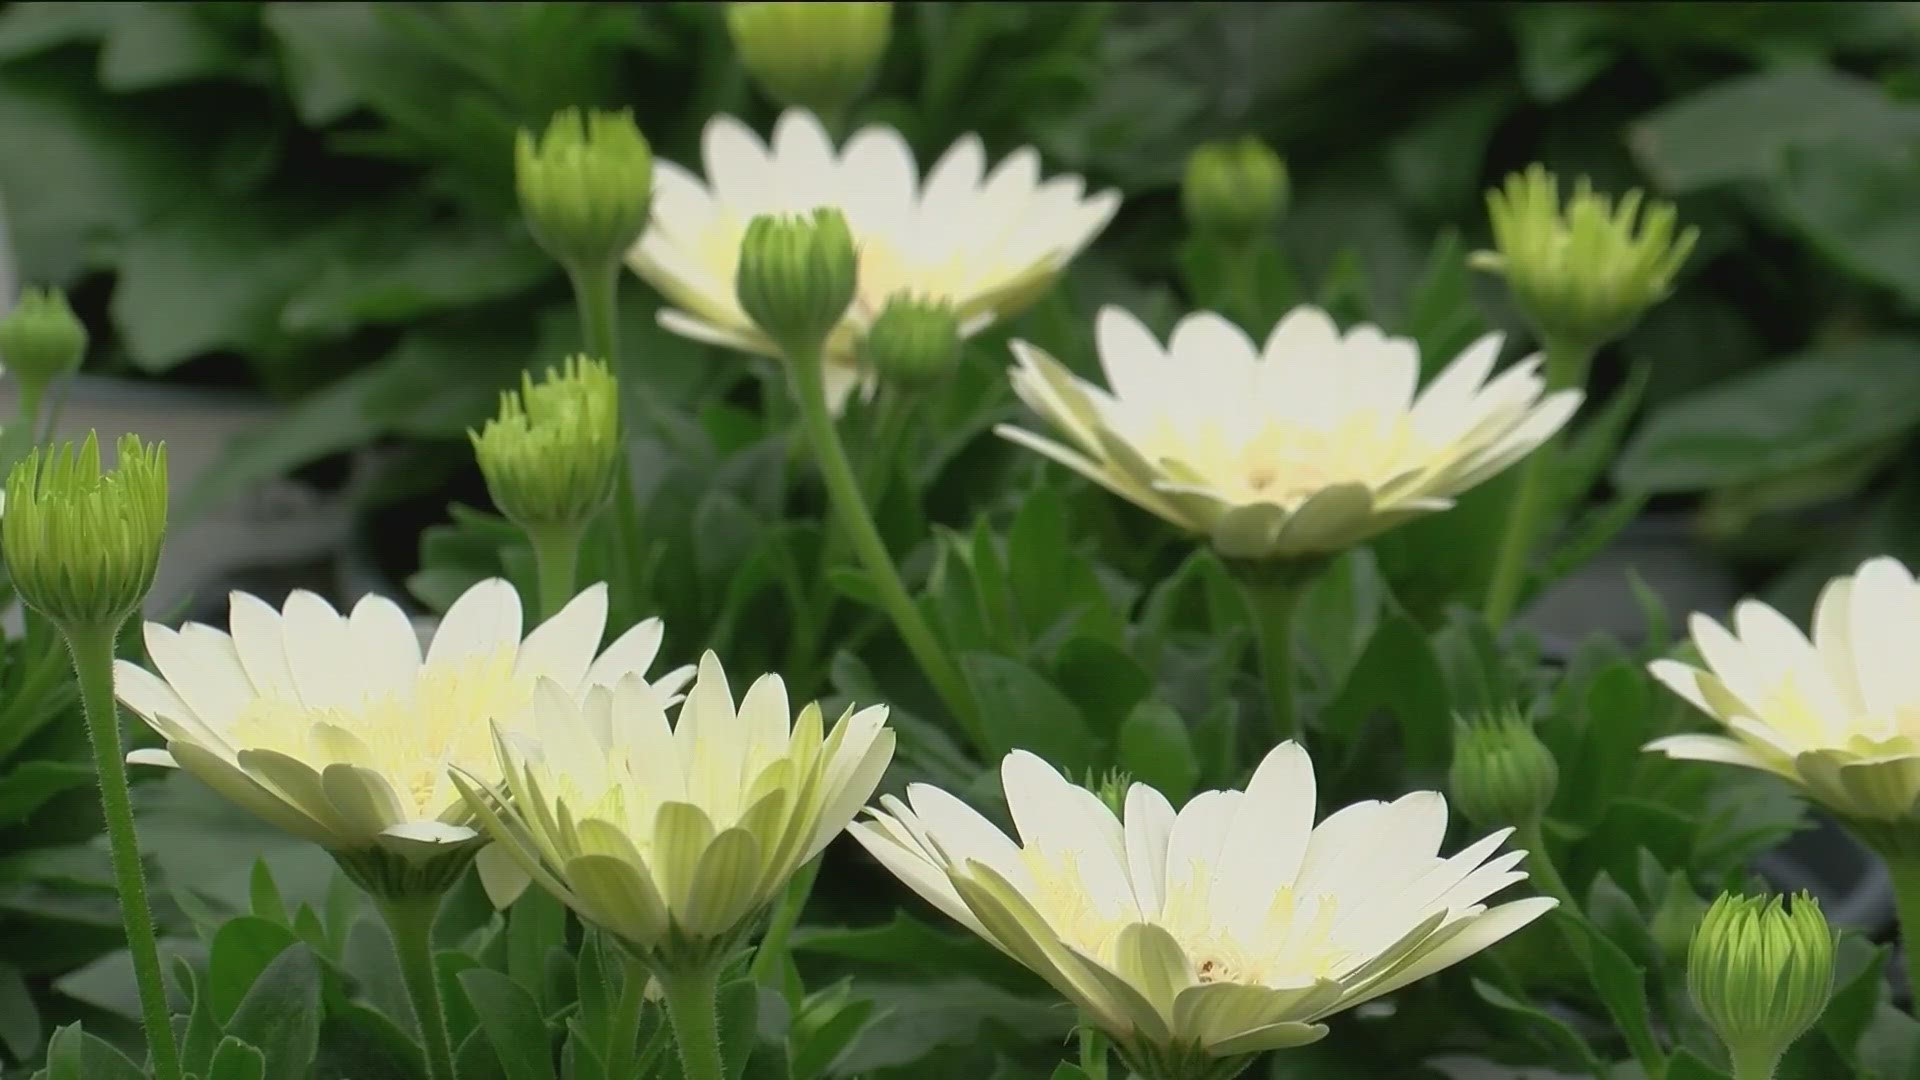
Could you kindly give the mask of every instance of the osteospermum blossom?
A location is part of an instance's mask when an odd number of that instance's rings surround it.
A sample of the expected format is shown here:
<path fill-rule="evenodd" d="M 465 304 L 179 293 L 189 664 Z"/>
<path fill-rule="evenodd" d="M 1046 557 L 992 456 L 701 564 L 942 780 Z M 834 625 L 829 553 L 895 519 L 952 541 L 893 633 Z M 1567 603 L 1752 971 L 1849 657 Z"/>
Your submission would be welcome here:
<path fill-rule="evenodd" d="M 795 719 L 779 676 L 758 678 L 736 706 L 725 673 L 715 655 L 707 653 L 671 727 L 662 697 L 636 678 L 590 691 L 582 701 L 547 683 L 537 693 L 533 728 L 503 733 L 498 743 L 502 784 L 473 783 L 458 777 L 469 801 L 491 834 L 533 880 L 640 953 L 665 964 L 697 963 L 725 955 L 748 920 L 776 897 L 790 876 L 844 829 L 879 783 L 896 744 L 882 705 L 849 712 L 827 733 L 818 704 L 808 704 Z"/>
<path fill-rule="evenodd" d="M 1854 574 L 1830 580 L 1816 602 L 1811 639 L 1778 611 L 1760 601 L 1744 600 L 1734 610 L 1732 632 L 1708 616 L 1695 614 L 1690 621 L 1691 638 L 1706 667 L 1662 659 L 1650 665 L 1651 674 L 1725 727 L 1725 735 L 1683 734 L 1657 739 L 1647 747 L 1672 757 L 1732 764 L 1779 774 L 1851 822 L 1871 841 L 1888 839 L 1912 826 L 1920 793 L 1920 667 L 1914 663 L 1910 644 L 1920 636 L 1920 585 L 1900 561 L 1883 557 L 1864 562 Z"/>
<path fill-rule="evenodd" d="M 1122 821 L 1092 792 L 1070 783 L 1040 758 L 1019 750 L 1003 762 L 1003 784 L 1019 840 L 1012 840 L 955 797 L 929 785 L 912 785 L 904 802 L 891 797 L 850 831 L 890 870 L 937 907 L 1045 978 L 1116 1040 L 1142 1075 L 1200 1075 L 1199 1063 L 1312 1042 L 1326 1033 L 1320 1020 L 1443 969 L 1510 935 L 1554 906 L 1552 899 L 1524 899 L 1488 909 L 1485 898 L 1525 878 L 1517 851 L 1489 859 L 1511 831 L 1503 829 L 1448 859 L 1437 855 L 1448 822 L 1445 798 L 1435 791 L 1349 806 L 1314 826 L 1315 778 L 1308 754 L 1290 741 L 1268 754 L 1245 791 L 1203 792 L 1178 812 L 1155 789 L 1136 783 L 1127 792 Z"/>
<path fill-rule="evenodd" d="M 411 620 L 390 600 L 369 594 L 345 616 L 312 592 L 295 591 L 279 611 L 254 596 L 236 591 L 230 600 L 230 632 L 190 622 L 177 631 L 153 622 L 145 626 L 146 649 L 159 674 L 122 660 L 115 671 L 118 698 L 168 740 L 166 749 L 135 751 L 131 762 L 183 768 L 240 806 L 289 832 L 341 852 L 375 848 L 422 858 L 481 838 L 448 772 L 452 766 L 495 776 L 494 727 L 513 730 L 529 722 L 536 683 L 554 684 L 573 695 L 627 679 L 664 699 L 685 683 L 689 669 L 674 671 L 650 686 L 639 678 L 655 660 L 664 630 L 657 618 L 637 624 L 596 657 L 608 611 L 605 585 L 591 586 L 522 640 L 522 610 L 517 593 L 505 579 L 489 579 L 473 586 L 448 609 L 424 655 Z"/>
<path fill-rule="evenodd" d="M 792 109 L 778 119 L 770 146 L 732 116 L 715 117 L 703 131 L 704 182 L 669 162 L 656 164 L 652 224 L 628 257 L 629 264 L 673 305 L 660 313 L 661 325 L 689 338 L 774 357 L 779 350 L 743 312 L 735 295 L 735 274 L 746 229 L 756 215 L 837 208 L 845 215 L 859 250 L 859 289 L 843 323 L 828 344 L 827 389 L 835 408 L 864 377 L 855 360 L 856 339 L 895 294 L 904 292 L 954 307 L 968 335 L 1030 303 L 1061 268 L 1102 230 L 1119 204 L 1111 190 L 1087 197 L 1083 178 L 1066 174 L 1042 181 L 1037 151 L 1021 147 L 988 172 L 982 141 L 971 134 L 951 145 L 921 182 L 912 150 L 898 131 L 877 125 L 861 129 L 837 152 L 821 123 L 806 110 Z"/>
<path fill-rule="evenodd" d="M 1015 392 L 1072 445 L 1063 445 L 1018 427 L 1001 426 L 998 433 L 1081 473 L 1176 526 L 1211 539 L 1224 555 L 1243 559 L 1335 553 L 1409 519 L 1451 507 L 1453 498 L 1516 462 L 1561 428 L 1580 405 L 1578 390 L 1546 394 L 1536 355 L 1489 379 L 1503 342 L 1497 333 L 1480 338 L 1418 394 L 1420 362 L 1416 343 L 1362 324 L 1342 334 L 1325 311 L 1300 306 L 1277 324 L 1262 347 L 1217 313 L 1199 312 L 1182 319 L 1164 348 L 1147 328 L 1123 309 L 1108 306 L 1097 317 L 1097 346 L 1109 389 L 1089 384 L 1032 344 L 1015 341 Z"/>

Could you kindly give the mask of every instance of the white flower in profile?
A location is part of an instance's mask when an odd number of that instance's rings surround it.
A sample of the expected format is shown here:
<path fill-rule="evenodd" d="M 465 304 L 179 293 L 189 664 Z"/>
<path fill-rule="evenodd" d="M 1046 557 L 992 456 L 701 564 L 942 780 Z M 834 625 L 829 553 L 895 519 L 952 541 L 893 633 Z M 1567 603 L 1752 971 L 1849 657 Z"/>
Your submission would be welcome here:
<path fill-rule="evenodd" d="M 898 131 L 875 125 L 859 130 L 838 150 L 812 113 L 792 108 L 779 117 L 769 146 L 739 120 L 723 115 L 709 121 L 703 134 L 704 182 L 669 161 L 656 163 L 651 226 L 627 257 L 630 265 L 672 304 L 659 315 L 663 327 L 692 339 L 774 357 L 779 350 L 742 311 L 735 294 L 735 275 L 747 226 L 759 214 L 801 214 L 826 206 L 844 213 L 859 251 L 859 286 L 843 324 L 829 341 L 826 389 L 836 410 L 855 386 L 871 383 L 855 357 L 856 339 L 898 292 L 952 305 L 969 335 L 1031 303 L 1109 221 L 1120 201 L 1112 190 L 1086 197 L 1084 179 L 1069 174 L 1041 180 L 1039 154 L 1030 147 L 1015 150 L 989 172 L 981 139 L 970 134 L 953 143 L 921 181 L 913 152 Z"/>
<path fill-rule="evenodd" d="M 754 917 L 777 897 L 792 874 L 842 832 L 879 783 L 896 745 L 884 705 L 849 711 L 827 732 L 817 702 L 792 714 L 782 679 L 771 674 L 756 680 L 736 706 L 723 668 L 709 652 L 672 726 L 662 696 L 636 677 L 590 691 L 582 701 L 547 682 L 538 690 L 533 728 L 501 733 L 497 784 L 455 777 L 488 831 L 533 880 L 643 957 L 670 968 L 726 958 Z"/>
<path fill-rule="evenodd" d="M 294 591 L 279 611 L 252 595 L 235 591 L 230 598 L 230 632 L 191 622 L 176 630 L 152 622 L 145 625 L 146 650 L 158 674 L 123 660 L 116 667 L 117 697 L 167 740 L 166 749 L 135 751 L 130 762 L 183 768 L 233 802 L 286 831 L 341 853 L 378 850 L 405 858 L 427 858 L 481 841 L 468 807 L 448 775 L 451 766 L 495 777 L 494 727 L 512 730 L 530 722 L 536 684 L 546 680 L 573 696 L 643 674 L 658 654 L 664 629 L 657 618 L 636 625 L 599 653 L 607 612 L 607 588 L 596 583 L 522 640 L 522 609 L 517 593 L 505 579 L 489 579 L 472 586 L 447 611 L 424 654 L 413 624 L 393 601 L 369 594 L 344 616 L 314 592 Z M 684 685 L 692 670 L 682 668 L 651 684 L 649 691 L 667 697 Z"/>
<path fill-rule="evenodd" d="M 1165 347 L 1129 312 L 1109 306 L 1098 314 L 1096 342 L 1109 389 L 1086 382 L 1032 344 L 1015 341 L 1012 383 L 1019 396 L 1066 440 L 1067 446 L 1018 427 L 1001 426 L 998 433 L 1067 466 L 1182 529 L 1210 539 L 1227 557 L 1261 559 L 1336 553 L 1410 519 L 1447 509 L 1457 496 L 1518 461 L 1564 426 L 1582 400 L 1577 390 L 1546 393 L 1537 355 L 1491 377 L 1503 340 L 1497 333 L 1480 338 L 1419 392 L 1420 360 L 1416 343 L 1362 324 L 1342 334 L 1324 310 L 1298 307 L 1277 324 L 1262 347 L 1221 315 L 1201 311 L 1180 320 Z"/>
<path fill-rule="evenodd" d="M 1020 838 L 1017 843 L 955 797 L 929 785 L 912 785 L 904 802 L 890 797 L 850 830 L 869 851 L 925 899 L 1039 974 L 1114 1038 L 1136 1071 L 1148 1076 L 1213 1075 L 1206 1064 L 1311 1042 L 1326 1034 L 1321 1020 L 1437 972 L 1499 941 L 1544 914 L 1556 902 L 1538 897 L 1486 908 L 1486 897 L 1524 879 L 1521 851 L 1492 857 L 1511 829 L 1487 837 L 1449 859 L 1437 855 L 1447 824 L 1446 800 L 1437 792 L 1417 792 L 1393 802 L 1354 803 L 1314 825 L 1316 791 L 1312 762 L 1299 744 L 1288 742 L 1266 756 L 1245 791 L 1203 792 L 1177 813 L 1159 792 L 1137 783 L 1127 792 L 1122 821 L 1093 793 L 1070 783 L 1040 758 L 1018 750 L 1003 762 L 1004 791 Z"/>
<path fill-rule="evenodd" d="M 1811 638 L 1775 609 L 1757 600 L 1745 600 L 1734 608 L 1732 632 L 1710 617 L 1695 613 L 1690 622 L 1691 637 L 1705 667 L 1662 659 L 1649 666 L 1655 677 L 1724 726 L 1725 734 L 1678 734 L 1656 740 L 1646 747 L 1675 758 L 1715 762 L 1771 772 L 1787 779 L 1845 819 L 1865 839 L 1879 847 L 1920 842 L 1915 811 L 1920 795 L 1920 669 L 1911 652 L 1920 635 L 1920 585 L 1900 561 L 1882 556 L 1862 563 L 1855 573 L 1830 580 L 1816 602 Z"/>

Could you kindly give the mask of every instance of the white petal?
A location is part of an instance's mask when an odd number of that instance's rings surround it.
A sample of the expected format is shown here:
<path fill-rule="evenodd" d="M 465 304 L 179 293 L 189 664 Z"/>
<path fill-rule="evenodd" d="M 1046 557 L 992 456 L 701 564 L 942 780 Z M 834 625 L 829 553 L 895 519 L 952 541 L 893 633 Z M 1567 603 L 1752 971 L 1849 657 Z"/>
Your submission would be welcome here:
<path fill-rule="evenodd" d="M 349 708 L 359 704 L 366 690 L 346 622 L 327 600 L 308 590 L 294 590 L 288 597 L 282 613 L 282 630 L 287 662 L 303 704 L 312 709 Z"/>
<path fill-rule="evenodd" d="M 385 597 L 369 593 L 356 602 L 348 619 L 348 628 L 353 640 L 353 649 L 360 677 L 370 692 L 400 696 L 411 692 L 417 682 L 422 661 L 420 640 L 412 622 L 397 604 Z"/>
<path fill-rule="evenodd" d="M 454 665 L 468 660 L 497 656 L 514 657 L 519 645 L 521 630 L 521 602 L 512 585 L 501 577 L 480 581 L 467 590 L 447 611 L 428 649 L 426 663 L 431 666 Z"/>
<path fill-rule="evenodd" d="M 520 646 L 515 664 L 516 677 L 529 679 L 550 678 L 570 692 L 582 686 L 605 629 L 608 603 L 606 583 L 595 583 L 577 595 L 549 620 L 532 631 Z"/>

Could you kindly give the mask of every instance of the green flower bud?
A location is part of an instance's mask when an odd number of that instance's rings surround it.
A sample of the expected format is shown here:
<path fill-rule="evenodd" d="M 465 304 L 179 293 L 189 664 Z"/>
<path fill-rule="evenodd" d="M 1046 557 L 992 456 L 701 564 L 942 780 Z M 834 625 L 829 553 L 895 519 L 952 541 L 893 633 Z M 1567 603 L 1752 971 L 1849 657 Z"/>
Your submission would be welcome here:
<path fill-rule="evenodd" d="M 963 345 L 958 317 L 949 303 L 931 299 L 917 299 L 903 293 L 892 297 L 868 330 L 862 348 L 862 359 L 886 381 L 909 389 L 931 386 L 949 376 L 958 367 Z"/>
<path fill-rule="evenodd" d="M 1647 308 L 1665 297 L 1698 238 L 1698 229 L 1677 230 L 1677 211 L 1671 203 L 1646 203 L 1642 191 L 1631 190 L 1616 203 L 1581 177 L 1567 206 L 1562 210 L 1557 178 L 1537 163 L 1524 174 L 1510 175 L 1503 189 L 1491 190 L 1487 197 L 1496 251 L 1474 253 L 1472 265 L 1504 276 L 1515 301 L 1544 342 L 1589 353 L 1627 332 Z"/>
<path fill-rule="evenodd" d="M 88 343 L 88 332 L 72 311 L 63 292 L 56 290 L 25 290 L 14 308 L 0 322 L 0 361 L 20 382 L 24 391 L 36 400 L 51 382 L 78 371 Z"/>
<path fill-rule="evenodd" d="M 1277 221 L 1289 197 L 1289 177 L 1284 163 L 1278 154 L 1258 138 L 1249 136 L 1237 140 L 1213 142 L 1198 147 L 1189 155 L 1181 195 L 1187 221 L 1196 231 L 1232 239 L 1247 239 L 1263 233 Z"/>
<path fill-rule="evenodd" d="M 1453 801 L 1475 826 L 1486 829 L 1508 826 L 1522 827 L 1537 823 L 1550 804 L 1557 789 L 1558 766 L 1551 752 L 1536 736 L 1529 721 L 1511 709 L 1492 718 L 1458 724 L 1449 784 Z"/>
<path fill-rule="evenodd" d="M 138 610 L 153 583 L 165 535 L 168 501 L 165 446 L 144 443 L 133 434 L 119 440 L 115 468 L 102 473 L 97 437 L 91 433 L 79 447 L 38 448 L 13 467 L 7 479 L 5 513 L 0 519 L 0 539 L 15 589 L 24 601 L 63 628 L 78 631 L 116 629 Z"/>
<path fill-rule="evenodd" d="M 1124 770 L 1114 768 L 1101 773 L 1089 768 L 1082 786 L 1092 792 L 1117 817 L 1124 819 L 1127 796 L 1133 782 L 1132 777 Z"/>
<path fill-rule="evenodd" d="M 801 107 L 829 116 L 837 115 L 861 95 L 871 83 L 889 42 L 892 4 L 865 2 L 809 2 L 805 3 L 730 3 L 727 12 L 728 29 L 743 65 L 767 95 L 782 104 Z"/>
<path fill-rule="evenodd" d="M 759 215 L 749 225 L 742 242 L 736 280 L 737 297 L 742 309 L 773 341 L 789 352 L 814 349 L 840 324 L 854 298 L 858 280 L 858 255 L 846 219 L 838 209 L 820 208 L 807 215 Z"/>
<path fill-rule="evenodd" d="M 1821 1017 L 1833 989 L 1835 940 L 1816 901 L 1804 893 L 1795 897 L 1790 913 L 1778 897 L 1745 897 L 1723 894 L 1707 911 L 1693 937 L 1688 959 L 1688 990 L 1697 1009 L 1726 1045 L 1738 1076 L 1772 1076 L 1779 1057 Z"/>
<path fill-rule="evenodd" d="M 578 356 L 569 358 L 560 370 L 549 368 L 541 384 L 523 373 L 521 390 L 503 392 L 498 415 L 477 432 L 468 432 L 492 500 L 504 515 L 529 533 L 582 528 L 609 503 L 615 492 L 620 450 L 618 383 L 605 363 Z"/>
<path fill-rule="evenodd" d="M 537 242 L 553 257 L 571 270 L 615 265 L 642 235 L 648 222 L 652 184 L 652 154 L 629 111 L 585 113 L 570 108 L 556 114 L 538 141 L 529 131 L 520 131 L 516 145 L 516 185 L 522 210 Z"/>

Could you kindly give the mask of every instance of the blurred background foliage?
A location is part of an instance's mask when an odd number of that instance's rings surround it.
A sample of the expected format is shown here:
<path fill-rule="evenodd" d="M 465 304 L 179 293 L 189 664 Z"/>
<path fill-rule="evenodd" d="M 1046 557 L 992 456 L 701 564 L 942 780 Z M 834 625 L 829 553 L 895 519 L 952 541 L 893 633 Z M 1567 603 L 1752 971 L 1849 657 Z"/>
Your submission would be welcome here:
<path fill-rule="evenodd" d="M 909 4 L 905 5 L 880 86 L 859 117 L 899 125 L 925 160 L 964 131 L 979 131 L 996 155 L 1031 142 L 1050 165 L 1123 190 L 1122 215 L 1072 276 L 1079 306 L 1114 297 L 1167 317 L 1185 302 L 1163 278 L 1180 231 L 1176 187 L 1185 152 L 1202 138 L 1256 132 L 1287 155 L 1296 192 L 1280 238 L 1296 271 L 1383 322 L 1404 324 L 1434 236 L 1457 229 L 1471 247 L 1484 241 L 1483 189 L 1533 159 L 1615 190 L 1638 184 L 1675 199 L 1706 235 L 1678 295 L 1600 361 L 1598 392 L 1646 378 L 1630 444 L 1610 465 L 1614 486 L 1693 513 L 1695 532 L 1756 580 L 1788 567 L 1791 591 L 1870 550 L 1907 553 L 1920 489 L 1884 480 L 1920 425 L 1920 353 L 1910 335 L 1920 298 L 1919 19 L 1911 5 L 1882 3 L 1412 4 Z M 522 366 L 554 360 L 573 338 L 565 282 L 529 241 L 513 210 L 509 143 L 565 104 L 631 105 L 662 157 L 696 163 L 700 124 L 717 111 L 770 120 L 735 63 L 713 4 L 22 3 L 0 13 L 0 190 L 23 280 L 73 288 L 96 335 L 96 370 L 131 379 L 255 388 L 288 406 L 285 420 L 246 438 L 186 501 L 191 514 L 266 477 L 296 471 L 337 483 L 343 455 L 377 445 L 384 468 L 355 482 L 351 497 L 419 526 L 442 512 L 444 491 L 476 489 L 462 436 Z M 632 373 L 652 396 L 674 405 L 721 400 L 747 380 L 747 365 L 652 331 L 647 289 L 628 287 Z M 376 552 L 383 565 L 404 574 L 416 556 L 407 538 Z M 1503 326 L 1497 288 L 1477 281 L 1474 292 Z"/>
<path fill-rule="evenodd" d="M 1290 304 L 1307 299 L 1420 339 L 1430 374 L 1488 325 L 1527 340 L 1497 281 L 1467 272 L 1463 254 L 1486 243 L 1484 189 L 1528 162 L 1673 199 L 1704 235 L 1675 296 L 1604 354 L 1556 490 L 1569 523 L 1534 587 L 1569 571 L 1639 520 L 1683 520 L 1685 537 L 1799 615 L 1817 582 L 1871 553 L 1920 560 L 1920 474 L 1906 468 L 1920 416 L 1920 14 L 1908 3 L 899 4 L 886 69 L 856 118 L 898 126 L 926 164 L 963 132 L 980 132 L 992 156 L 1037 145 L 1050 172 L 1076 172 L 1126 195 L 1119 217 L 1045 304 L 980 338 L 900 446 L 869 449 L 859 464 L 889 541 L 984 704 L 988 727 L 971 746 L 932 720 L 941 713 L 820 534 L 820 499 L 796 461 L 777 371 L 658 331 L 650 290 L 626 280 L 622 371 L 645 544 L 590 546 L 582 578 L 613 582 L 614 625 L 663 614 L 675 663 L 711 645 L 740 670 L 782 670 L 796 691 L 890 701 L 903 743 L 896 778 L 929 778 L 991 803 L 989 760 L 1018 743 L 1076 771 L 1123 767 L 1174 795 L 1238 781 L 1247 740 L 1244 618 L 1218 560 L 1089 485 L 1048 483 L 1040 462 L 984 435 L 1018 413 L 1003 377 L 1008 335 L 1027 337 L 1085 373 L 1094 306 L 1119 301 L 1163 331 L 1186 309 L 1223 300 L 1181 219 L 1178 183 L 1189 150 L 1208 138 L 1258 134 L 1286 155 L 1294 191 L 1258 292 L 1238 314 L 1259 334 Z M 697 167 L 701 125 L 725 111 L 766 130 L 774 114 L 734 61 L 718 4 L 30 3 L 0 7 L 0 199 L 22 281 L 67 286 L 94 335 L 91 375 L 253 391 L 285 408 L 183 492 L 176 520 L 204 512 L 267 478 L 297 473 L 356 504 L 365 559 L 430 608 L 487 572 L 532 580 L 517 531 L 488 513 L 464 433 L 493 412 L 497 391 L 579 345 L 567 282 L 526 235 L 513 200 L 510 141 L 566 105 L 630 106 L 660 156 Z M 1311 595 L 1302 675 L 1329 798 L 1408 790 L 1444 776 L 1452 716 L 1527 701 L 1567 770 L 1551 833 L 1576 892 L 1613 920 L 1622 959 L 1674 998 L 1678 961 L 1637 927 L 1673 894 L 1739 882 L 1755 856 L 1805 824 L 1799 801 L 1761 778 L 1690 770 L 1637 753 L 1645 738 L 1688 721 L 1641 671 L 1669 643 L 1654 602 L 1645 643 L 1504 649 L 1472 613 L 1511 490 L 1497 483 L 1345 560 Z M 842 1060 L 840 1072 L 926 1077 L 929 1046 L 960 1044 L 943 1076 L 986 1076 L 1000 1054 L 1056 1055 L 1061 1023 L 995 955 L 912 921 L 837 848 L 822 896 L 836 921 L 795 934 L 810 977 L 887 970 L 885 1022 Z M 99 850 L 25 828 L 67 805 L 50 793 L 9 821 L 9 785 L 72 779 L 73 746 L 9 746 L 19 762 L 0 782 L 0 1004 L 59 980 L 55 1019 L 131 1012 Z M 334 952 L 353 951 L 323 860 L 224 813 L 207 793 L 175 777 L 142 786 L 142 820 L 172 947 L 199 957 L 232 916 L 259 907 L 250 855 L 262 854 L 290 905 L 327 911 Z M 1642 991 L 1598 1002 L 1549 941 L 1539 939 L 1467 996 L 1436 982 L 1398 1024 L 1360 1022 L 1284 1067 L 1321 1075 L 1445 1044 L 1470 1011 L 1474 1043 L 1519 1057 L 1539 1034 L 1534 997 L 1620 1018 Z M 1856 1054 L 1864 1030 L 1911 1044 L 1911 1021 L 1879 1007 L 1879 958 L 1857 963 L 1863 1010 L 1809 1053 L 1808 1076 Z M 78 926 L 40 969 L 20 970 L 48 913 Z M 46 643 L 25 635 L 0 680 L 41 678 Z M 15 1057 L 43 1031 L 0 1027 Z"/>

